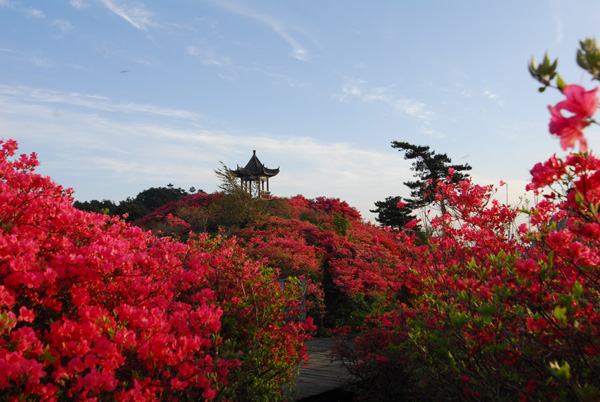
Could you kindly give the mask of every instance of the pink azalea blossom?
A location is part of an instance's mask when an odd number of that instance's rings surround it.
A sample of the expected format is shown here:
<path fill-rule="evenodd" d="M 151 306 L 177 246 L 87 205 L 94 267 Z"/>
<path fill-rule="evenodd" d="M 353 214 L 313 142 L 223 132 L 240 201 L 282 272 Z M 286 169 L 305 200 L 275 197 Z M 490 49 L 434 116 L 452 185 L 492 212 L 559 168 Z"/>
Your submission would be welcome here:
<path fill-rule="evenodd" d="M 561 147 L 565 150 L 575 147 L 575 143 L 579 141 L 580 152 L 587 152 L 587 142 L 583 134 L 583 129 L 591 123 L 590 119 L 597 110 L 599 101 L 597 95 L 598 87 L 587 92 L 583 87 L 576 85 L 569 85 L 563 89 L 566 99 L 560 102 L 555 106 L 548 106 L 551 114 L 550 132 L 561 137 Z M 567 117 L 562 114 L 563 109 L 574 114 L 571 116 Z"/>
<path fill-rule="evenodd" d="M 579 141 L 580 152 L 587 152 L 587 141 L 583 134 L 583 129 L 590 124 L 578 115 L 567 117 L 563 116 L 557 104 L 557 107 L 549 106 L 551 117 L 549 128 L 550 133 L 557 135 L 561 138 L 561 146 L 565 151 L 569 148 L 574 148 L 577 141 Z"/>
<path fill-rule="evenodd" d="M 566 98 L 564 101 L 558 103 L 556 107 L 559 111 L 564 109 L 580 117 L 592 117 L 597 110 L 599 101 L 597 94 L 598 88 L 588 91 L 584 88 L 578 85 L 568 85 L 562 90 Z"/>

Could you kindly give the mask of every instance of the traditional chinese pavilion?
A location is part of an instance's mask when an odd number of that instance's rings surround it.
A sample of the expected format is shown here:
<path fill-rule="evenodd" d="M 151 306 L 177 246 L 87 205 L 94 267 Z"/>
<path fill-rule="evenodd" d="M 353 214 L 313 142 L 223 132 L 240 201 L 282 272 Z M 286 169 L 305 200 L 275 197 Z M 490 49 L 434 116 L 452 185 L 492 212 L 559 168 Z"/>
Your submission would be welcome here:
<path fill-rule="evenodd" d="M 244 168 L 238 167 L 233 172 L 236 176 L 240 178 L 242 188 L 252 195 L 254 190 L 258 196 L 265 194 L 270 194 L 269 182 L 269 178 L 276 176 L 279 172 L 279 168 L 275 169 L 266 168 L 260 161 L 256 155 L 256 150 L 254 150 L 253 155 L 250 160 Z"/>

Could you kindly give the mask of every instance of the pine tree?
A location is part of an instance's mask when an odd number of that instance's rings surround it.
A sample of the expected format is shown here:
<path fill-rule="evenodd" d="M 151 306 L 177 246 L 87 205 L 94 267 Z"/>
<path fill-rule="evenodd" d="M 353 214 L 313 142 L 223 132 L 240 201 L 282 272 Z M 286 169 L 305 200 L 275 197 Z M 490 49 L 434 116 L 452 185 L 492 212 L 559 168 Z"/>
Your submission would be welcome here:
<path fill-rule="evenodd" d="M 414 145 L 406 142 L 392 141 L 392 147 L 405 152 L 404 158 L 407 160 L 413 160 L 411 170 L 415 171 L 414 175 L 418 180 L 403 182 L 411 191 L 411 197 L 408 201 L 406 206 L 412 210 L 429 205 L 434 201 L 438 182 L 445 179 L 446 177 L 450 177 L 452 183 L 456 184 L 470 176 L 463 172 L 471 170 L 471 166 L 467 164 L 461 165 L 454 165 L 449 157 L 445 154 L 437 154 L 427 146 Z M 446 212 L 443 200 L 440 206 L 443 214 Z M 454 169 L 454 173 L 449 175 L 449 168 Z"/>
<path fill-rule="evenodd" d="M 378 214 L 376 219 L 380 224 L 394 228 L 403 228 L 412 218 L 411 213 L 432 203 L 435 199 L 435 195 L 438 182 L 450 177 L 452 183 L 456 184 L 470 176 L 465 172 L 472 169 L 469 164 L 460 165 L 452 164 L 451 158 L 444 154 L 437 154 L 427 146 L 414 145 L 407 142 L 392 141 L 392 147 L 404 152 L 404 159 L 413 161 L 411 169 L 414 173 L 415 180 L 402 183 L 410 189 L 410 198 L 402 200 L 401 197 L 387 197 L 385 201 L 379 201 L 375 202 L 376 209 L 370 211 Z M 446 207 L 444 201 L 440 203 L 441 212 L 446 213 Z M 406 205 L 400 209 L 397 205 L 399 201 L 404 201 Z M 450 176 L 449 169 L 454 169 L 454 173 Z"/>
<path fill-rule="evenodd" d="M 377 214 L 376 221 L 382 225 L 394 229 L 400 229 L 404 228 L 406 224 L 416 218 L 412 214 L 411 216 L 412 210 L 405 205 L 400 207 L 397 205 L 401 202 L 404 202 L 400 196 L 391 196 L 382 201 L 375 202 L 376 209 L 369 211 Z"/>

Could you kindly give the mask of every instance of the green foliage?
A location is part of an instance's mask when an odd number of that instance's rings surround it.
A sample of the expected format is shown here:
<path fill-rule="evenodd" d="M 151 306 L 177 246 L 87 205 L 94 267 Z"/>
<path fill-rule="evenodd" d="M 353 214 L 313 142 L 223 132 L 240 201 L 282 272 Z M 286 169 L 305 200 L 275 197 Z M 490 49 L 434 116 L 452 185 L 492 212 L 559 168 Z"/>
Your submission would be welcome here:
<path fill-rule="evenodd" d="M 160 207 L 170 203 L 178 201 L 190 194 L 182 188 L 176 188 L 170 184 L 165 187 L 152 187 L 142 191 L 134 198 L 128 197 L 117 204 L 109 200 L 105 199 L 101 201 L 95 200 L 87 201 L 83 202 L 79 201 L 74 201 L 73 206 L 84 211 L 94 212 L 114 216 L 116 215 L 121 216 L 127 214 L 126 222 L 132 222 L 142 218 L 149 213 Z M 190 190 L 191 194 L 197 191 L 193 186 Z M 205 193 L 201 189 L 197 193 Z"/>
<path fill-rule="evenodd" d="M 422 146 L 414 145 L 406 142 L 392 141 L 392 147 L 405 152 L 404 159 L 413 160 L 412 169 L 417 180 L 403 183 L 411 190 L 411 199 L 408 200 L 407 207 L 411 210 L 426 206 L 434 202 L 438 182 L 446 177 L 450 177 L 450 182 L 456 184 L 468 177 L 467 173 L 461 173 L 472 169 L 470 165 L 452 165 L 450 157 L 445 154 L 436 154 L 436 152 L 431 150 L 429 146 Z M 441 202 L 442 213 L 445 213 L 445 204 Z M 449 169 L 454 169 L 454 174 L 449 174 Z"/>
<path fill-rule="evenodd" d="M 402 202 L 402 197 L 398 196 L 389 196 L 383 201 L 379 201 L 375 202 L 376 209 L 369 211 L 378 214 L 375 220 L 383 226 L 384 226 L 399 230 L 404 228 L 406 224 L 416 218 L 412 213 L 412 209 L 407 206 L 398 207 L 398 203 Z"/>
<path fill-rule="evenodd" d="M 267 206 L 268 201 L 259 197 L 254 197 L 243 189 L 233 171 L 222 163 L 222 167 L 214 171 L 220 181 L 219 187 L 222 191 L 223 195 L 217 202 L 213 209 L 214 217 L 219 227 L 225 230 L 229 233 L 235 233 L 236 231 L 253 225 L 256 221 L 264 212 Z"/>
<path fill-rule="evenodd" d="M 275 271 L 263 265 L 247 262 L 238 266 L 232 265 L 229 269 L 215 270 L 212 280 L 212 288 L 218 301 L 223 307 L 219 337 L 224 341 L 218 348 L 218 356 L 238 359 L 242 365 L 231 369 L 231 382 L 220 391 L 217 400 L 222 401 L 230 400 L 256 402 L 283 401 L 282 388 L 283 384 L 293 384 L 306 350 L 303 342 L 309 338 L 305 333 L 304 328 L 312 328 L 311 324 L 297 322 L 293 319 L 299 315 L 300 308 L 297 301 L 301 300 L 305 290 L 299 280 L 290 277 L 283 287 L 275 279 Z M 223 242 L 235 243 L 234 237 L 226 240 L 217 236 L 215 240 L 206 237 L 197 244 L 202 249 L 209 251 Z M 232 248 L 233 253 L 222 264 L 242 262 L 246 260 L 244 249 Z M 240 289 L 240 293 L 232 293 L 231 288 Z M 254 272 L 250 271 L 247 267 L 254 267 Z"/>
<path fill-rule="evenodd" d="M 434 202 L 438 182 L 449 177 L 451 183 L 456 184 L 470 176 L 464 172 L 472 169 L 469 164 L 455 165 L 446 154 L 437 154 L 427 146 L 418 146 L 406 142 L 392 141 L 392 147 L 405 152 L 404 158 L 413 161 L 411 169 L 414 173 L 415 180 L 402 183 L 410 189 L 410 199 L 405 199 L 404 206 L 398 208 L 398 204 L 403 199 L 399 196 L 391 196 L 382 201 L 375 202 L 376 209 L 370 211 L 378 214 L 376 219 L 381 225 L 397 229 L 404 229 L 406 224 L 415 218 L 412 214 L 418 209 L 426 206 Z M 440 204 L 441 212 L 445 214 L 446 204 L 442 201 Z M 418 230 L 419 236 L 425 238 Z M 454 173 L 449 173 L 452 168 Z"/>
<path fill-rule="evenodd" d="M 560 75 L 556 72 L 558 64 L 558 59 L 551 61 L 546 52 L 542 62 L 538 65 L 532 56 L 528 66 L 529 71 L 533 78 L 543 85 L 538 90 L 543 93 L 547 87 L 553 87 L 552 82 L 556 77 L 556 82 L 555 87 L 562 91 L 567 85 Z M 591 75 L 593 79 L 600 80 L 600 51 L 596 40 L 592 38 L 587 38 L 580 42 L 580 47 L 576 53 L 576 58 L 577 64 Z"/>
<path fill-rule="evenodd" d="M 346 326 L 355 327 L 362 325 L 365 321 L 366 317 L 376 314 L 381 314 L 387 312 L 385 307 L 387 303 L 387 296 L 380 294 L 364 295 L 366 294 L 357 294 L 353 295 L 344 295 L 338 299 L 336 303 L 332 303 L 328 306 L 332 310 L 329 315 L 333 318 L 336 327 Z"/>
<path fill-rule="evenodd" d="M 132 222 L 142 218 L 148 213 L 148 211 L 141 202 L 134 198 L 129 197 L 124 200 L 120 201 L 115 211 L 115 215 L 126 216 L 125 220 L 128 222 Z"/>
<path fill-rule="evenodd" d="M 583 41 L 580 41 L 580 49 L 577 50 L 577 54 L 576 59 L 579 66 L 590 73 L 595 80 L 600 80 L 600 50 L 595 39 L 587 38 Z"/>
<path fill-rule="evenodd" d="M 147 213 L 152 211 L 166 204 L 177 201 L 188 195 L 187 191 L 181 188 L 176 188 L 172 185 L 168 185 L 165 187 L 152 187 L 141 192 L 136 196 L 135 200 L 139 202 Z"/>
<path fill-rule="evenodd" d="M 105 199 L 101 200 L 103 201 L 95 200 L 87 201 L 83 202 L 79 201 L 75 201 L 72 205 L 76 208 L 83 211 L 94 212 L 102 214 L 113 215 L 116 213 L 117 207 L 113 201 Z"/>
<path fill-rule="evenodd" d="M 335 229 L 335 231 L 338 235 L 343 236 L 347 236 L 349 225 L 350 227 L 350 221 L 342 216 L 338 213 L 334 213 L 334 217 L 332 223 Z"/>
<path fill-rule="evenodd" d="M 552 62 L 550 60 L 547 53 L 545 53 L 542 63 L 538 65 L 536 63 L 534 57 L 532 57 L 528 66 L 529 71 L 532 76 L 539 82 L 544 86 L 539 88 L 539 92 L 544 92 L 547 87 L 551 85 L 551 81 L 556 77 L 562 82 L 562 79 L 557 75 L 556 71 L 558 60 L 558 58 Z"/>

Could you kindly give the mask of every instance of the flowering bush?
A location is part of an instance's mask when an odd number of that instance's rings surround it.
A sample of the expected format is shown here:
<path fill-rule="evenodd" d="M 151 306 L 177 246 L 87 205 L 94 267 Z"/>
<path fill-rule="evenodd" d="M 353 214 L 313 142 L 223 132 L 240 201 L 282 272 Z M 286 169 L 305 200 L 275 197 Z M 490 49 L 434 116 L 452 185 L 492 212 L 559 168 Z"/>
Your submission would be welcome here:
<path fill-rule="evenodd" d="M 262 265 L 249 260 L 233 240 L 194 237 L 184 244 L 167 237 L 159 238 L 119 219 L 80 211 L 72 207 L 71 190 L 65 190 L 33 171 L 38 164 L 34 154 L 13 159 L 17 146 L 16 141 L 1 142 L 0 165 L 0 393 L 3 400 L 178 400 L 247 399 L 247 390 L 260 390 L 260 400 L 281 398 L 281 385 L 289 380 L 306 354 L 303 343 L 313 328 L 310 321 L 299 323 L 286 319 L 296 312 L 298 287 L 290 286 L 283 290 L 276 282 L 276 276 Z"/>
<path fill-rule="evenodd" d="M 272 401 L 282 399 L 281 391 L 284 385 L 293 385 L 299 366 L 307 360 L 307 350 L 304 343 L 310 339 L 310 333 L 316 329 L 310 317 L 303 320 L 297 319 L 303 314 L 302 296 L 304 289 L 300 281 L 288 281 L 283 288 L 278 281 L 277 271 L 250 260 L 236 238 L 210 237 L 205 234 L 192 238 L 188 243 L 190 248 L 201 251 L 197 258 L 210 268 L 207 277 L 215 299 L 222 310 L 221 327 L 216 339 L 220 341 L 216 354 L 241 363 L 231 370 L 226 385 L 219 391 L 218 400 Z M 185 297 L 194 297 L 193 293 Z"/>
<path fill-rule="evenodd" d="M 335 352 L 353 373 L 364 380 L 365 393 L 378 400 L 397 400 L 401 394 L 409 398 L 432 400 L 600 400 L 600 258 L 600 161 L 590 153 L 569 154 L 564 160 L 555 156 L 531 169 L 532 181 L 528 187 L 543 198 L 529 211 L 531 231 L 525 223 L 515 230 L 516 210 L 492 200 L 493 188 L 478 186 L 467 180 L 455 185 L 445 182 L 439 184 L 435 199 L 446 204 L 446 213 L 432 220 L 432 238 L 423 246 L 407 233 L 399 233 L 398 240 L 413 276 L 412 298 L 397 302 L 390 312 L 371 316 L 359 329 L 341 328 L 338 334 L 343 341 L 352 329 L 358 331 L 354 350 L 340 341 Z M 560 136 L 562 148 L 572 148 L 578 140 L 584 153 L 587 146 L 582 130 L 591 123 L 598 104 L 596 89 L 589 91 L 577 86 L 568 86 L 558 77 L 558 86 L 567 99 L 551 108 L 550 132 Z M 553 64 L 546 60 L 541 66 L 529 66 L 546 87 L 555 76 Z M 563 110 L 574 114 L 564 117 Z"/>
<path fill-rule="evenodd" d="M 240 245 L 251 258 L 259 261 L 277 273 L 281 280 L 293 277 L 308 280 L 306 307 L 315 318 L 327 315 L 321 325 L 331 327 L 335 322 L 361 321 L 367 313 L 377 308 L 383 293 L 405 273 L 394 268 L 401 257 L 392 232 L 363 222 L 358 211 L 338 199 L 322 197 L 312 200 L 299 195 L 291 198 L 275 198 L 260 201 L 261 207 L 251 226 L 233 231 L 234 235 L 244 241 Z M 165 205 L 134 223 L 159 235 L 168 235 L 184 239 L 190 229 L 203 231 L 209 226 L 232 230 L 227 221 L 220 220 L 219 212 L 223 207 L 220 203 L 225 195 L 217 194 L 196 194 L 185 198 L 176 203 Z M 249 201 L 240 197 L 240 203 Z M 324 311 L 323 299 L 327 305 Z"/>
<path fill-rule="evenodd" d="M 210 194 L 202 193 L 196 193 L 187 196 L 176 202 L 166 204 L 149 213 L 140 219 L 133 222 L 133 224 L 147 230 L 152 230 L 154 234 L 170 236 L 177 238 L 185 237 L 191 231 L 196 233 L 207 232 L 216 232 L 214 213 L 214 205 L 223 197 L 222 193 L 214 193 Z"/>
<path fill-rule="evenodd" d="M 289 199 L 277 199 L 270 209 L 271 214 L 276 213 L 281 216 L 267 215 L 256 226 L 239 231 L 237 235 L 245 240 L 244 247 L 252 257 L 265 260 L 265 264 L 278 269 L 281 277 L 302 276 L 311 280 L 314 285 L 315 307 L 321 306 L 320 299 L 324 296 L 325 308 L 323 326 L 327 327 L 363 320 L 366 314 L 380 308 L 381 295 L 400 283 L 408 285 L 407 273 L 397 268 L 398 262 L 403 258 L 393 232 L 363 222 L 354 210 L 336 200 L 322 198 L 312 201 L 300 196 Z M 319 316 L 320 312 L 314 311 L 315 316 Z"/>

